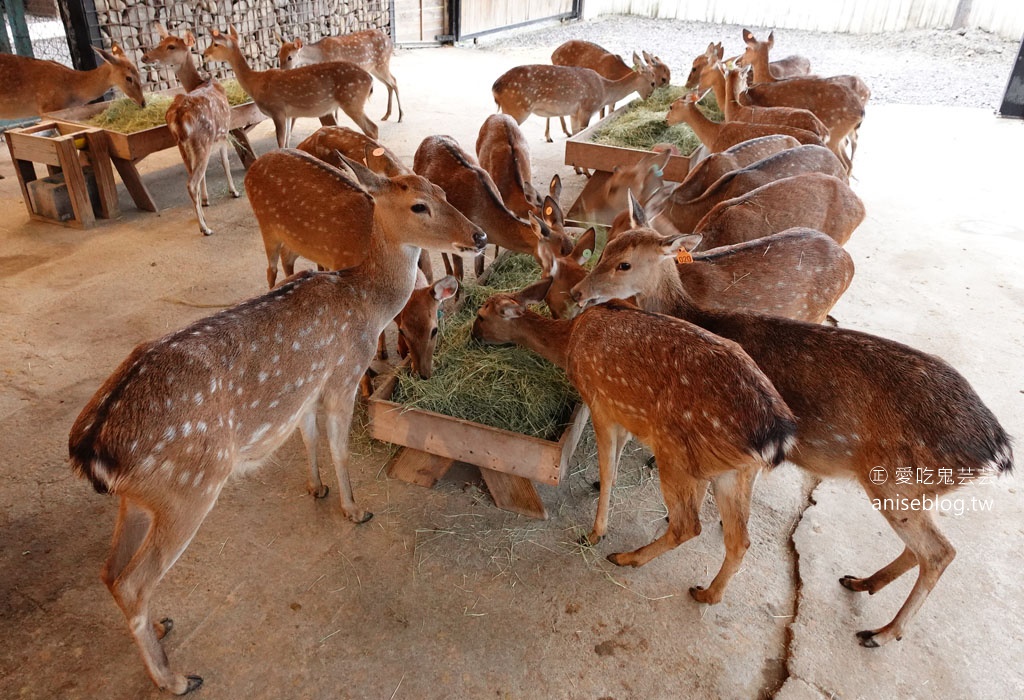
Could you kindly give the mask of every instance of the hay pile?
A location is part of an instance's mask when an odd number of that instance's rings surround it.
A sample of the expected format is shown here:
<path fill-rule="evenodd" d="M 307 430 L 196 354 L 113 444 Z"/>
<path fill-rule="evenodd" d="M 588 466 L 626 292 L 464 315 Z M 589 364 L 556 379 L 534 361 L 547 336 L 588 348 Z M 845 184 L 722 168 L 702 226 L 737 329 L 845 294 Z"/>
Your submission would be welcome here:
<path fill-rule="evenodd" d="M 540 268 L 531 256 L 512 255 L 497 261 L 486 287 L 470 283 L 463 285 L 463 305 L 455 314 L 443 318 L 431 379 L 426 381 L 405 372 L 400 373 L 393 400 L 409 407 L 427 410 L 547 440 L 556 440 L 566 425 L 572 408 L 580 399 L 563 371 L 529 350 L 520 347 L 482 345 L 471 338 L 471 330 L 477 311 L 490 295 L 500 291 L 513 292 L 539 279 Z"/>
<path fill-rule="evenodd" d="M 112 101 L 106 109 L 87 120 L 89 125 L 125 134 L 137 132 L 164 125 L 166 121 L 166 112 L 173 100 L 173 96 L 158 94 L 151 94 L 146 97 L 147 107 L 141 108 L 128 98 L 122 98 Z M 231 107 L 252 101 L 235 79 L 222 82 Z"/>
<path fill-rule="evenodd" d="M 658 143 L 670 143 L 676 146 L 682 155 L 689 155 L 700 146 L 700 142 L 686 123 L 669 126 L 665 119 L 671 103 L 688 91 L 682 87 L 669 85 L 655 90 L 647 100 L 636 100 L 619 116 L 596 131 L 591 141 L 599 144 L 647 150 Z M 708 94 L 698 105 L 703 114 L 714 121 L 722 121 L 723 117 L 712 92 Z"/>

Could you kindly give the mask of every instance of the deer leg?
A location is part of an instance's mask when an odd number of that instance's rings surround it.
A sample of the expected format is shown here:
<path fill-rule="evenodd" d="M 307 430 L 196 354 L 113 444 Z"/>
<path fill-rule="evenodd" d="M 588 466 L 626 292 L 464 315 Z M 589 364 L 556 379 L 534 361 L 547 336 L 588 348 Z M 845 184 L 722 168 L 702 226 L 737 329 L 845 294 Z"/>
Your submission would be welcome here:
<path fill-rule="evenodd" d="M 388 102 L 386 112 L 381 121 L 385 121 L 390 117 L 392 110 L 392 93 L 398 106 L 399 115 L 398 122 L 402 122 L 403 113 L 398 92 L 397 82 L 390 72 L 388 67 L 383 67 L 374 75 L 384 83 L 387 88 L 388 94 Z"/>
<path fill-rule="evenodd" d="M 859 578 L 849 575 L 843 577 L 839 580 L 840 584 L 849 590 L 856 592 L 867 592 L 872 595 L 917 565 L 917 559 L 910 547 L 905 547 L 902 553 L 893 561 L 869 577 Z"/>
<path fill-rule="evenodd" d="M 279 117 L 271 117 L 275 126 L 275 132 L 278 145 L 279 148 L 286 148 L 289 142 L 292 124 L 294 120 L 291 118 L 277 116 Z"/>
<path fill-rule="evenodd" d="M 378 338 L 377 350 L 376 357 L 380 360 L 388 360 L 388 355 L 385 332 L 381 332 Z M 401 345 L 401 336 L 399 336 L 399 345 Z"/>
<path fill-rule="evenodd" d="M 279 258 L 282 246 L 280 241 L 266 244 L 265 249 L 268 261 L 267 274 L 268 288 L 273 289 L 276 281 Z"/>
<path fill-rule="evenodd" d="M 955 558 L 955 549 L 937 528 L 930 511 L 896 510 L 883 509 L 882 512 L 890 524 L 916 558 L 919 568 L 918 577 L 908 597 L 893 620 L 882 628 L 856 632 L 862 646 L 873 648 L 881 646 L 893 640 L 900 640 L 907 625 L 924 602 L 945 569 Z M 906 563 L 902 556 L 889 566 L 895 570 Z"/>
<path fill-rule="evenodd" d="M 480 277 L 483 273 L 485 266 L 486 261 L 485 254 L 482 252 L 474 257 L 474 270 L 477 277 Z"/>
<path fill-rule="evenodd" d="M 553 141 L 550 135 L 550 117 L 546 118 L 545 135 L 545 140 L 550 143 Z"/>
<path fill-rule="evenodd" d="M 131 503 L 126 497 L 121 497 L 119 510 L 109 555 L 101 575 L 105 583 L 114 581 L 120 575 L 142 543 L 150 527 L 151 519 L 147 512 Z M 154 631 L 158 639 L 162 639 L 173 626 L 173 621 L 166 618 L 159 621 L 153 621 Z"/>
<path fill-rule="evenodd" d="M 233 179 L 230 166 L 229 158 L 228 145 L 226 141 L 221 141 L 220 146 L 222 164 L 228 185 L 229 191 L 233 198 L 240 198 L 240 193 L 236 188 Z"/>
<path fill-rule="evenodd" d="M 364 372 L 370 361 L 360 363 L 353 358 L 350 367 L 354 367 L 357 373 L 351 382 L 346 380 L 344 385 L 326 393 L 324 397 L 324 405 L 327 417 L 328 439 L 336 472 L 343 513 L 353 522 L 360 523 L 368 521 L 373 514 L 357 506 L 354 500 L 347 467 L 348 457 L 348 440 L 359 378 Z M 347 368 L 339 367 L 335 371 L 343 374 Z"/>
<path fill-rule="evenodd" d="M 299 421 L 299 429 L 308 455 L 309 475 L 307 490 L 314 498 L 318 499 L 326 497 L 330 489 L 322 483 L 319 470 L 317 452 L 319 434 L 317 424 L 317 402 L 313 402 Z"/>
<path fill-rule="evenodd" d="M 361 108 L 355 109 L 347 105 L 343 104 L 342 109 L 348 117 L 359 126 L 363 133 L 373 139 L 377 139 L 379 131 L 377 125 L 368 117 L 364 113 Z"/>
<path fill-rule="evenodd" d="M 568 137 L 572 135 L 571 131 L 569 129 L 566 124 L 564 116 L 560 116 L 559 119 L 563 133 Z"/>
<path fill-rule="evenodd" d="M 295 261 L 299 258 L 299 255 L 290 250 L 285 247 L 282 251 L 282 267 L 286 277 L 289 277 L 294 274 Z"/>
<path fill-rule="evenodd" d="M 739 569 L 743 559 L 750 545 L 748 526 L 752 489 L 758 470 L 755 465 L 727 472 L 712 479 L 712 487 L 722 520 L 726 553 L 723 563 L 717 575 L 707 589 L 697 586 L 690 589 L 690 595 L 700 603 L 715 604 L 721 601 L 725 588 L 732 577 Z"/>
<path fill-rule="evenodd" d="M 675 455 L 657 454 L 660 485 L 668 511 L 669 522 L 666 532 L 659 538 L 633 552 L 617 553 L 608 556 L 608 560 L 617 565 L 639 567 L 656 557 L 676 547 L 683 542 L 700 534 L 701 530 L 699 512 L 708 482 L 691 477 L 686 462 Z"/>
<path fill-rule="evenodd" d="M 599 501 L 592 531 L 580 542 L 592 545 L 597 544 L 607 531 L 608 516 L 610 508 L 610 494 L 616 480 L 618 463 L 622 450 L 629 438 L 629 433 L 622 427 L 599 416 L 591 416 L 598 450 L 599 468 Z"/>
<path fill-rule="evenodd" d="M 212 235 L 213 231 L 209 227 L 206 222 L 202 209 L 202 192 L 205 188 L 205 163 L 197 163 L 193 168 L 187 168 L 188 174 L 187 189 L 194 206 L 198 220 L 201 233 L 205 236 Z"/>
<path fill-rule="evenodd" d="M 141 509 L 130 504 L 121 508 L 125 521 L 122 525 L 120 514 L 111 556 L 103 573 L 104 581 L 126 618 L 150 677 L 159 688 L 180 695 L 190 692 L 203 684 L 200 676 L 175 674 L 171 671 L 167 657 L 158 639 L 157 630 L 149 621 L 149 601 L 156 586 L 189 544 L 214 503 L 219 492 L 219 487 L 209 494 L 199 489 L 190 495 L 189 507 L 148 514 Z M 138 545 L 128 562 L 124 563 L 125 555 L 137 541 Z M 148 526 L 142 525 L 148 515 Z"/>

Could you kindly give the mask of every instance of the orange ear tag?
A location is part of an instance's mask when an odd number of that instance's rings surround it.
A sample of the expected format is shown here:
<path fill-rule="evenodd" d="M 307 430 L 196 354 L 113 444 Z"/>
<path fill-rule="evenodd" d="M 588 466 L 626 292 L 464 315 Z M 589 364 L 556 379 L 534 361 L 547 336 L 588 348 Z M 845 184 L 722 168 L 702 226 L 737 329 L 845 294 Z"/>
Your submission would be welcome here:
<path fill-rule="evenodd" d="M 692 263 L 693 261 L 692 255 L 688 251 L 681 247 L 678 252 L 676 257 L 677 263 L 681 264 Z"/>
<path fill-rule="evenodd" d="M 381 147 L 382 148 L 377 148 L 372 151 L 372 155 L 376 157 L 380 157 L 384 155 L 385 150 Z"/>

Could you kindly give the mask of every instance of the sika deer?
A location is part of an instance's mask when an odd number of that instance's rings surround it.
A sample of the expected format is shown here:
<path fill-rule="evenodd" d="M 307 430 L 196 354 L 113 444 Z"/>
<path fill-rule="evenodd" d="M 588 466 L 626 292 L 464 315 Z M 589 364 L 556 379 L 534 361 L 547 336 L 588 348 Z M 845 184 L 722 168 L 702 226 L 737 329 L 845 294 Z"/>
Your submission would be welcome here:
<path fill-rule="evenodd" d="M 376 173 L 390 177 L 413 173 L 410 169 L 403 164 L 397 155 L 377 141 L 360 133 L 346 127 L 332 125 L 321 127 L 295 147 L 339 168 L 342 161 L 339 154 L 363 164 Z"/>
<path fill-rule="evenodd" d="M 591 308 L 570 321 L 549 319 L 527 309 L 526 304 L 543 296 L 543 284 L 516 295 L 495 294 L 479 309 L 472 336 L 489 343 L 513 343 L 525 346 L 564 369 L 590 410 L 597 442 L 600 473 L 600 495 L 594 526 L 584 540 L 593 546 L 606 534 L 611 490 L 614 485 L 620 454 L 631 434 L 650 447 L 658 460 L 661 489 L 668 512 L 668 528 L 662 536 L 635 551 L 610 554 L 607 559 L 616 565 L 638 567 L 701 533 L 699 511 L 710 480 L 721 514 L 727 553 L 720 570 L 707 590 L 697 585 L 689 589 L 696 601 L 718 603 L 730 578 L 736 573 L 749 546 L 747 527 L 753 483 L 761 469 L 778 465 L 792 446 L 795 424 L 791 413 L 769 382 L 738 347 L 688 323 L 645 312 L 619 301 Z"/>
<path fill-rule="evenodd" d="M 492 93 L 500 112 L 507 114 L 521 125 L 530 114 L 546 117 L 570 116 L 572 133 L 577 133 L 588 125 L 592 116 L 605 106 L 620 100 L 633 92 L 638 92 L 642 99 L 647 99 L 657 85 L 651 67 L 640 65 L 629 75 L 617 80 L 608 80 L 589 68 L 535 64 L 514 67 L 498 78 L 492 86 Z M 552 141 L 548 128 L 544 134 L 548 142 Z"/>
<path fill-rule="evenodd" d="M 85 71 L 76 71 L 54 62 L 0 52 L 0 119 L 18 119 L 32 117 L 85 104 L 102 96 L 107 90 L 116 87 L 142 108 L 146 104 L 142 89 L 142 81 L 136 67 L 116 42 L 112 42 L 110 51 L 93 47 L 94 51 L 103 59 L 98 68 Z"/>
<path fill-rule="evenodd" d="M 556 48 L 551 57 L 552 65 L 573 66 L 591 69 L 609 80 L 617 80 L 630 75 L 634 69 L 629 66 L 618 56 L 594 43 L 580 40 L 569 40 Z M 671 74 L 669 67 L 656 56 L 651 55 L 644 51 L 642 60 L 633 52 L 633 65 L 637 66 L 645 62 L 653 70 L 657 88 L 670 84 Z M 605 115 L 605 109 L 601 109 L 601 117 Z M 614 102 L 608 107 L 614 110 Z"/>
<path fill-rule="evenodd" d="M 827 174 L 845 181 L 846 171 L 837 157 L 825 147 L 814 145 L 802 145 L 785 150 L 724 175 L 697 197 L 689 200 L 681 199 L 677 194 L 681 187 L 669 193 L 658 210 L 658 215 L 666 219 L 680 232 L 694 231 L 702 218 L 718 203 L 742 195 L 770 182 L 787 177 L 813 172 Z M 638 198 L 650 216 L 651 209 L 642 199 Z"/>
<path fill-rule="evenodd" d="M 612 221 L 616 215 L 627 207 L 629 193 L 634 193 L 642 204 L 646 206 L 660 195 L 664 197 L 664 169 L 671 155 L 670 151 L 650 152 L 631 166 L 615 166 L 609 177 L 600 185 L 580 197 L 578 204 L 584 220 L 588 222 L 604 224 Z"/>
<path fill-rule="evenodd" d="M 680 285 L 674 259 L 686 242 L 682 237 L 664 237 L 642 227 L 624 234 L 608 245 L 596 269 L 573 290 L 580 306 L 636 294 L 643 308 L 691 321 L 715 334 L 738 342 L 769 378 L 798 418 L 798 446 L 788 453 L 790 460 L 817 475 L 855 478 L 876 503 L 921 503 L 923 498 L 935 499 L 951 490 L 954 478 L 961 484 L 987 473 L 1010 473 L 1013 455 L 1007 434 L 964 378 L 941 359 L 890 340 L 855 331 L 754 314 L 710 312 L 695 305 Z M 856 633 L 863 647 L 877 647 L 902 637 L 910 621 L 956 553 L 940 532 L 929 510 L 881 508 L 881 512 L 905 545 L 902 555 L 866 579 L 846 575 L 839 582 L 849 590 L 876 592 L 916 565 L 920 567 L 918 578 L 903 606 L 889 625 Z M 906 483 L 894 476 L 904 470 L 908 474 L 947 474 L 950 484 Z M 890 476 L 882 483 L 871 474 L 882 469 Z"/>
<path fill-rule="evenodd" d="M 217 80 L 202 81 L 191 57 L 190 48 L 195 45 L 195 39 L 189 30 L 183 38 L 170 35 L 161 24 L 155 22 L 154 27 L 162 39 L 158 45 L 143 55 L 143 62 L 172 67 L 187 93 L 176 95 L 166 114 L 166 123 L 177 144 L 187 173 L 187 190 L 195 208 L 201 234 L 209 236 L 213 232 L 206 223 L 202 207 L 210 205 L 206 182 L 206 171 L 213 148 L 218 147 L 229 191 L 235 199 L 240 196 L 234 184 L 230 168 L 227 140 L 231 117 L 229 104 L 225 90 Z"/>
<path fill-rule="evenodd" d="M 787 107 L 758 107 L 741 105 L 737 97 L 746 90 L 746 69 L 734 68 L 726 68 L 724 73 L 725 101 L 721 103 L 726 122 L 731 121 L 789 126 L 804 129 L 816 134 L 826 143 L 829 138 L 828 129 L 820 119 L 807 109 Z"/>
<path fill-rule="evenodd" d="M 702 114 L 697 107 L 697 103 L 701 98 L 694 93 L 690 93 L 672 102 L 666 118 L 668 124 L 672 125 L 684 122 L 689 125 L 697 137 L 710 153 L 722 151 L 744 141 L 766 135 L 779 134 L 791 136 L 801 143 L 808 144 L 822 145 L 821 137 L 811 132 L 788 126 L 734 122 L 715 123 Z"/>
<path fill-rule="evenodd" d="M 854 264 L 849 254 L 832 239 L 819 231 L 803 228 L 795 228 L 751 241 L 693 254 L 675 266 L 683 287 L 697 305 L 710 310 L 733 311 L 752 311 L 816 323 L 824 322 L 832 308 L 850 285 L 854 272 Z M 579 240 L 571 255 L 561 257 L 542 240 L 538 247 L 544 276 L 553 279 L 545 300 L 554 318 L 571 317 L 576 312 L 570 290 L 588 275 L 583 263 L 594 253 L 594 234 L 591 228 Z M 700 240 L 697 236 L 683 239 L 692 243 Z M 615 239 L 614 230 L 609 233 L 609 242 Z"/>
<path fill-rule="evenodd" d="M 530 221 L 519 218 L 506 207 L 489 174 L 475 162 L 475 158 L 461 148 L 453 138 L 446 136 L 429 136 L 422 141 L 415 154 L 413 170 L 440 187 L 454 207 L 487 232 L 489 242 L 518 253 L 534 254 L 539 233 Z M 462 260 L 457 258 L 453 261 L 454 273 L 461 280 L 463 273 Z M 482 273 L 482 261 L 478 260 L 477 274 Z M 566 250 L 571 249 L 571 240 L 566 239 Z"/>
<path fill-rule="evenodd" d="M 749 30 L 743 28 L 742 35 L 746 48 L 743 54 L 736 59 L 739 65 L 756 66 L 754 82 L 767 82 L 808 75 L 810 71 L 810 62 L 806 57 L 794 55 L 769 63 L 768 54 L 774 44 L 774 31 L 770 32 L 765 42 L 759 42 Z"/>
<path fill-rule="evenodd" d="M 671 195 L 684 201 L 698 197 L 723 176 L 732 171 L 744 167 L 764 158 L 787 149 L 801 145 L 794 137 L 778 134 L 747 140 L 718 153 L 713 153 L 691 167 L 684 180 L 675 187 Z"/>
<path fill-rule="evenodd" d="M 152 680 L 158 687 L 180 695 L 198 688 L 203 679 L 174 673 L 157 638 L 172 627 L 169 620 L 152 623 L 148 604 L 156 586 L 190 542 L 231 474 L 259 465 L 299 427 L 310 453 L 309 491 L 318 498 L 327 495 L 316 464 L 317 406 L 324 407 L 343 511 L 352 522 L 364 522 L 372 515 L 354 503 L 347 470 L 347 443 L 357 385 L 373 356 L 376 338 L 407 301 L 413 289 L 415 266 L 420 247 L 480 249 L 486 237 L 447 203 L 435 187 L 417 177 L 381 179 L 355 163 L 345 172 L 297 151 L 276 151 L 258 158 L 246 177 L 249 195 L 263 232 L 285 228 L 318 240 L 328 237 L 352 251 L 352 269 L 329 273 L 301 273 L 278 288 L 159 339 L 139 345 L 99 389 L 76 420 L 68 439 L 72 469 L 90 480 L 98 492 L 119 496 L 120 506 L 111 552 L 101 575 L 126 618 Z M 354 230 L 345 224 L 348 214 L 369 222 L 364 230 Z M 308 198 L 316 198 L 318 207 L 305 206 Z"/>
<path fill-rule="evenodd" d="M 806 173 L 773 181 L 735 198 L 719 202 L 697 224 L 693 231 L 704 235 L 702 249 L 709 249 L 754 239 L 793 227 L 808 227 L 824 232 L 842 246 L 865 217 L 865 209 L 862 201 L 842 179 L 820 173 Z"/>
<path fill-rule="evenodd" d="M 390 116 L 392 108 L 392 94 L 397 104 L 399 113 L 398 122 L 402 121 L 403 113 L 398 92 L 397 82 L 390 70 L 390 59 L 392 55 L 392 42 L 384 31 L 377 29 L 369 29 L 340 36 L 326 37 L 312 44 L 306 44 L 297 36 L 293 42 L 283 41 L 280 36 L 276 37 L 281 45 L 278 56 L 280 69 L 288 69 L 316 63 L 345 61 L 356 65 L 369 73 L 385 84 L 388 92 L 388 101 L 387 110 L 381 121 L 386 121 Z"/>
<path fill-rule="evenodd" d="M 480 129 L 476 143 L 476 154 L 481 167 L 490 175 L 504 203 L 517 217 L 525 219 L 530 212 L 538 212 L 543 200 L 533 186 L 529 146 L 525 138 L 514 119 L 505 114 L 494 114 L 487 117 Z"/>
<path fill-rule="evenodd" d="M 372 78 L 367 72 L 352 63 L 342 62 L 309 65 L 289 70 L 273 69 L 258 71 L 252 69 L 243 55 L 236 30 L 231 25 L 228 36 L 216 30 L 211 31 L 212 41 L 203 54 L 204 58 L 229 63 L 243 89 L 251 96 L 258 107 L 273 120 L 279 148 L 287 148 L 291 132 L 291 120 L 300 117 L 323 117 L 333 119 L 334 111 L 340 107 L 369 137 L 376 139 L 379 129 L 364 113 L 365 104 L 372 90 Z"/>

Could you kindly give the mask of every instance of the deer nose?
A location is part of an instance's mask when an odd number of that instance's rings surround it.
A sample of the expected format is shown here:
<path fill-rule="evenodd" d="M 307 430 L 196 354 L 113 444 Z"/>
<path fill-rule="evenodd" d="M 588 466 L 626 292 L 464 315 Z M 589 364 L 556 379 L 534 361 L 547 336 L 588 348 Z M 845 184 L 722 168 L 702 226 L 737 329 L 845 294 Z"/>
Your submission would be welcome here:
<path fill-rule="evenodd" d="M 478 230 L 472 234 L 472 236 L 474 243 L 479 250 L 483 250 L 487 243 L 487 235 L 482 230 Z"/>
<path fill-rule="evenodd" d="M 582 294 L 579 290 L 574 287 L 569 293 L 571 297 L 574 301 L 578 303 L 582 298 Z"/>

